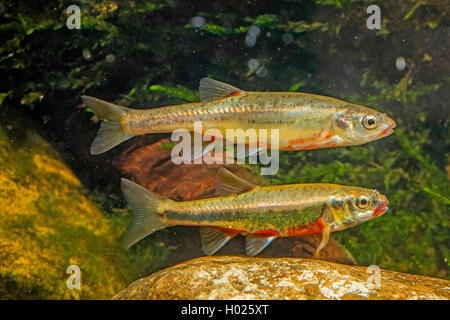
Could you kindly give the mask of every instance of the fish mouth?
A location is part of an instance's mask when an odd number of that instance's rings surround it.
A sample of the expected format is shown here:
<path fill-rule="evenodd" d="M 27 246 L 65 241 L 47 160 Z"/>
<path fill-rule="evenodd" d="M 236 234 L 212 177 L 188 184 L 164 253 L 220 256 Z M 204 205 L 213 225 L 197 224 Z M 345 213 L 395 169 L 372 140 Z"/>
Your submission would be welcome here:
<path fill-rule="evenodd" d="M 387 205 L 388 205 L 388 201 L 386 200 L 384 200 L 375 210 L 372 215 L 372 217 L 378 217 L 384 214 L 389 209 Z"/>
<path fill-rule="evenodd" d="M 381 137 L 385 137 L 393 133 L 393 129 L 397 126 L 396 125 L 395 121 L 392 120 L 392 123 L 382 131 L 379 135 L 380 139 Z"/>

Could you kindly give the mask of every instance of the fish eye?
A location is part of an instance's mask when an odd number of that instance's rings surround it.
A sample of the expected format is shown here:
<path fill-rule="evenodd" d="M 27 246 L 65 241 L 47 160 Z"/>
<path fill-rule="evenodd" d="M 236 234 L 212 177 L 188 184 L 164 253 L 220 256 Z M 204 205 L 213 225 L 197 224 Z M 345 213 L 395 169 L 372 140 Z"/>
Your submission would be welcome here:
<path fill-rule="evenodd" d="M 364 209 L 368 207 L 370 202 L 369 198 L 367 196 L 363 195 L 362 195 L 358 197 L 356 202 L 358 207 L 361 209 Z"/>
<path fill-rule="evenodd" d="M 364 127 L 368 129 L 372 129 L 376 128 L 377 124 L 376 123 L 376 118 L 370 114 L 363 119 L 363 123 Z"/>

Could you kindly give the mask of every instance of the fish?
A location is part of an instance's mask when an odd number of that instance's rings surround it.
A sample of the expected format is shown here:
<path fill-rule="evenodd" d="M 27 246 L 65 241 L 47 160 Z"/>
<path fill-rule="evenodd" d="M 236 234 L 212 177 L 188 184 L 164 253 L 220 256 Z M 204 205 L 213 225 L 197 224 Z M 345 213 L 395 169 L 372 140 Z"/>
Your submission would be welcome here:
<path fill-rule="evenodd" d="M 333 147 L 359 145 L 383 138 L 391 134 L 396 126 L 396 122 L 385 114 L 367 107 L 320 95 L 298 92 L 257 92 L 245 91 L 231 85 L 209 78 L 202 78 L 199 87 L 200 102 L 191 103 L 140 110 L 128 108 L 85 95 L 81 96 L 82 101 L 93 111 L 102 122 L 98 133 L 91 146 L 90 152 L 94 155 L 103 153 L 134 136 L 155 133 L 170 133 L 177 129 L 183 128 L 195 134 L 195 123 L 201 120 L 202 128 L 200 134 L 210 129 L 218 129 L 225 138 L 227 129 L 241 130 L 236 132 L 236 141 L 245 141 L 245 144 L 251 144 L 246 131 L 254 128 L 257 132 L 257 144 L 263 138 L 257 129 L 268 129 L 265 144 L 265 149 L 294 150 L 308 150 Z M 271 129 L 277 129 L 278 141 L 277 146 L 271 143 Z"/>
<path fill-rule="evenodd" d="M 271 186 L 261 186 L 240 177 L 221 166 L 216 177 L 216 197 L 198 200 L 184 201 L 175 201 L 156 194 L 134 182 L 124 178 L 121 179 L 121 190 L 134 212 L 133 220 L 124 238 L 124 248 L 127 249 L 142 239 L 159 230 L 172 226 L 200 226 L 203 253 L 213 255 L 231 239 L 238 234 L 243 234 L 246 238 L 245 252 L 249 256 L 255 256 L 277 238 L 317 234 L 321 234 L 321 239 L 315 253 L 316 258 L 320 257 L 320 252 L 327 243 L 331 233 L 349 228 L 382 215 L 388 210 L 388 199 L 374 189 L 323 183 L 277 185 Z"/>

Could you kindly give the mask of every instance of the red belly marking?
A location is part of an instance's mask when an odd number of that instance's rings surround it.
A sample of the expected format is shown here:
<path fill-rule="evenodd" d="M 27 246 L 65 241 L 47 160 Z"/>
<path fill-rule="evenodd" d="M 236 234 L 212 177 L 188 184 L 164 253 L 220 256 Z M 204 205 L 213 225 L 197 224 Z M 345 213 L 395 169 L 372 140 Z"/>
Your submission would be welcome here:
<path fill-rule="evenodd" d="M 250 233 L 253 234 L 258 235 L 271 236 L 280 236 L 279 232 L 276 231 L 272 229 L 267 229 L 263 230 L 257 231 Z"/>
<path fill-rule="evenodd" d="M 331 135 L 327 130 L 323 130 L 318 133 L 306 138 L 293 139 L 289 141 L 289 146 L 282 150 L 307 150 L 321 148 L 325 147 L 334 146 L 334 142 L 328 141 Z"/>
<path fill-rule="evenodd" d="M 225 233 L 226 234 L 232 236 L 238 233 L 242 232 L 246 232 L 246 230 L 237 229 L 225 228 L 218 227 L 214 226 L 211 226 L 218 230 Z"/>
<path fill-rule="evenodd" d="M 315 221 L 311 223 L 304 226 L 300 226 L 288 228 L 284 233 L 288 236 L 297 236 L 313 234 L 322 234 L 325 225 L 321 217 Z"/>

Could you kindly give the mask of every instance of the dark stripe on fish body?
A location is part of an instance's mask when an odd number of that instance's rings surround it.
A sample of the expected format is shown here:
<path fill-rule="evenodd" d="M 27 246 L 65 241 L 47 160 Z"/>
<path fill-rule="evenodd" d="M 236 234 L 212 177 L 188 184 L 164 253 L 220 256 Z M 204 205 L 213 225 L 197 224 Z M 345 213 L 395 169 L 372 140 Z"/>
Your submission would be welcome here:
<path fill-rule="evenodd" d="M 289 228 L 303 226 L 313 222 L 321 216 L 325 203 L 318 203 L 307 207 L 299 208 L 269 208 L 260 203 L 249 204 L 235 203 L 236 207 L 229 203 L 223 207 L 217 204 L 212 203 L 223 199 L 212 200 L 209 204 L 203 202 L 199 207 L 189 210 L 189 208 L 169 209 L 163 213 L 164 218 L 170 221 L 176 221 L 177 224 L 196 225 L 212 225 L 221 227 L 245 230 L 253 232 L 261 230 L 272 229 L 281 232 Z M 245 206 L 240 210 L 238 206 Z"/>
<path fill-rule="evenodd" d="M 281 123 L 287 124 L 296 122 L 294 115 L 288 115 L 291 113 L 301 113 L 303 108 L 313 108 L 317 111 L 322 108 L 331 108 L 336 107 L 336 103 L 331 106 L 328 102 L 325 97 L 313 97 L 306 94 L 254 93 L 247 93 L 246 95 L 233 97 L 221 101 L 193 103 L 152 109 L 133 113 L 128 116 L 128 122 L 130 127 L 138 128 L 149 127 L 155 127 L 163 125 L 183 124 L 187 122 L 211 120 L 235 119 L 238 113 L 246 113 L 249 118 L 245 119 L 252 123 L 260 124 Z"/>

